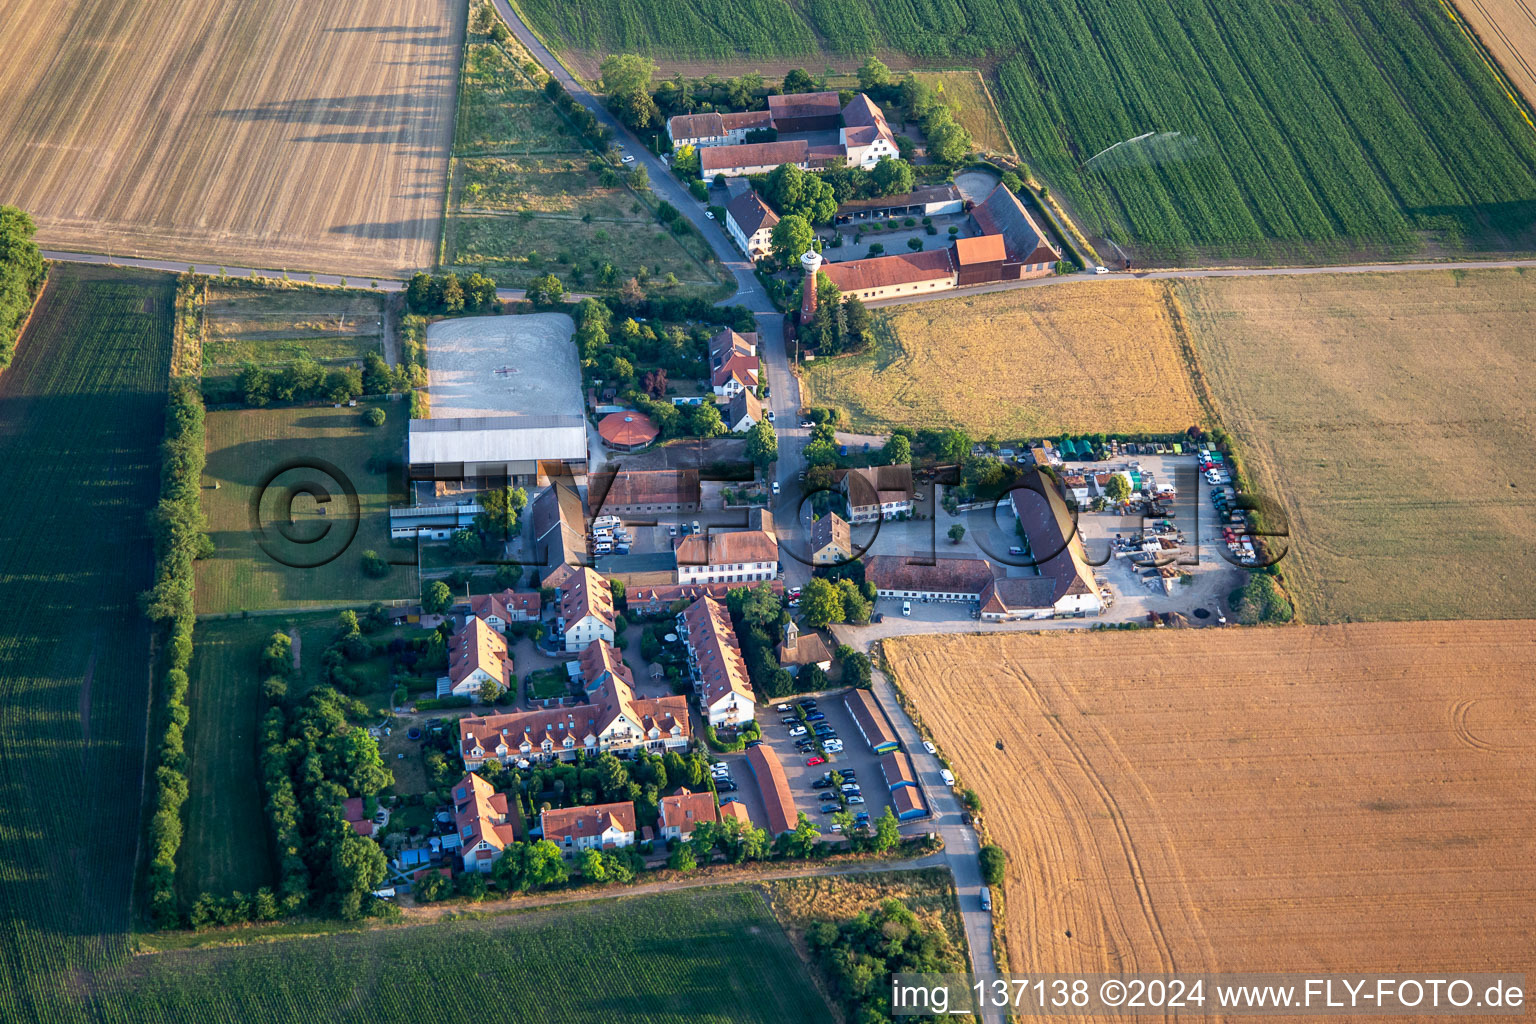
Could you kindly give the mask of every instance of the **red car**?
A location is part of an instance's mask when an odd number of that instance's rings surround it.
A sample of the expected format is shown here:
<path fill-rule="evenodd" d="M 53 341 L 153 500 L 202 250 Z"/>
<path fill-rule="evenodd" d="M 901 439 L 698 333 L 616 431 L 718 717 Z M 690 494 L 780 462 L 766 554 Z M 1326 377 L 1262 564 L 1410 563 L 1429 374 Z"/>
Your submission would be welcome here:
<path fill-rule="evenodd" d="M 825 758 L 818 756 L 813 756 L 807 760 L 806 765 L 809 766 L 817 766 L 826 763 Z"/>

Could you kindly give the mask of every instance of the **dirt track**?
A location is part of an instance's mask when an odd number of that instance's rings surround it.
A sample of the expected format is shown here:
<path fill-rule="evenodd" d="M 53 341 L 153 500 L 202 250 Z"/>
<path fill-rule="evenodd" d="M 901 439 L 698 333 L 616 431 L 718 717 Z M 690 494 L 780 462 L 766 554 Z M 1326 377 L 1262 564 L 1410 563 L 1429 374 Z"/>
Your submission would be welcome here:
<path fill-rule="evenodd" d="M 1530 957 L 1536 884 L 1528 866 L 1536 860 L 1536 722 L 1529 681 L 1536 676 L 1536 629 L 1531 622 L 1460 622 L 1251 629 L 892 639 L 884 645 L 897 675 L 966 784 L 979 791 L 988 827 L 1009 852 L 1007 920 L 1011 968 L 1015 972 L 1319 970 L 1518 970 Z"/>
<path fill-rule="evenodd" d="M 242 264 L 259 254 L 265 266 L 306 270 L 345 269 L 360 273 L 405 274 L 435 261 L 464 17 L 463 5 L 452 0 L 386 0 L 364 5 L 273 0 L 267 3 L 210 4 L 181 0 L 126 4 L 111 0 L 6 0 L 0 9 L 12 58 L 0 71 L 0 200 L 27 208 L 39 223 L 39 243 L 58 248 Z"/>

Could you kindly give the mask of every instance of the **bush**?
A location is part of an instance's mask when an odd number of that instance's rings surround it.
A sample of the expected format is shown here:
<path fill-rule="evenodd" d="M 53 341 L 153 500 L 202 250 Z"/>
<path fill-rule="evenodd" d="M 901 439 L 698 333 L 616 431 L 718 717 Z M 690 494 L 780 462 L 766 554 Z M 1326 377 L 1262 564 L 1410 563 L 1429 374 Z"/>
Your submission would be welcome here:
<path fill-rule="evenodd" d="M 382 427 L 386 420 L 386 415 L 383 409 L 376 407 L 372 407 L 365 412 L 363 417 L 365 422 L 371 427 L 375 428 Z"/>
<path fill-rule="evenodd" d="M 979 862 L 984 883 L 990 886 L 998 886 L 1002 884 L 1005 876 L 1006 852 L 999 846 L 989 844 L 982 847 L 979 852 Z"/>
<path fill-rule="evenodd" d="M 1273 575 L 1267 572 L 1252 574 L 1247 583 L 1231 592 L 1229 600 L 1236 622 L 1249 625 L 1274 622 L 1290 622 L 1294 617 L 1294 609 Z"/>
<path fill-rule="evenodd" d="M 370 549 L 363 552 L 362 559 L 363 572 L 371 578 L 382 578 L 389 574 L 389 564 L 375 551 Z"/>

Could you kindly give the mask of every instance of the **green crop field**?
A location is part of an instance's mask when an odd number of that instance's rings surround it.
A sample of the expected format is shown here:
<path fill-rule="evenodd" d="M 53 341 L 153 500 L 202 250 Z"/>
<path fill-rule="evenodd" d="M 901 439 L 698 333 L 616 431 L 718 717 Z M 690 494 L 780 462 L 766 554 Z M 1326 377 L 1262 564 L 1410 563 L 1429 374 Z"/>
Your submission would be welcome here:
<path fill-rule="evenodd" d="M 116 964 L 126 953 L 139 814 L 150 661 L 149 624 L 137 608 L 136 596 L 152 582 L 152 552 L 146 515 L 157 499 L 174 293 L 173 277 L 56 265 L 11 367 L 0 374 L 0 590 L 7 613 L 0 622 L 0 1021 L 46 1022 L 73 1019 L 62 1004 L 76 973 Z"/>
<path fill-rule="evenodd" d="M 767 0 L 732 0 L 707 6 L 647 0 L 522 0 L 521 6 L 547 40 L 580 52 L 639 51 L 675 60 L 776 58 L 802 54 L 813 71 L 827 53 L 888 52 L 909 60 L 971 62 L 991 71 L 1001 113 L 1022 158 L 1113 257 L 1110 238 L 1137 259 L 1150 262 L 1342 260 L 1364 255 L 1536 249 L 1536 135 L 1436 0 L 1302 0 L 1285 4 L 1255 0 L 1042 0 L 959 0 L 945 5 L 841 0 L 806 5 L 819 37 L 810 38 L 795 5 Z"/>
<path fill-rule="evenodd" d="M 504 287 L 522 287 L 534 278 L 553 272 L 573 291 L 615 289 L 631 277 L 665 279 L 670 275 L 690 291 L 709 291 L 719 287 L 718 270 L 704 241 L 693 233 L 682 239 L 669 233 L 624 181 L 619 168 L 605 168 L 537 85 L 521 69 L 529 56 L 512 41 L 503 46 L 472 32 L 465 49 L 442 264 L 464 275 L 479 270 Z"/>
<path fill-rule="evenodd" d="M 414 1024 L 469 997 L 501 1008 L 494 1015 L 529 1022 L 647 1021 L 651 1024 L 738 1024 L 830 1021 L 831 1015 L 781 928 L 756 890 L 731 887 L 601 901 L 469 921 L 338 934 L 315 938 L 140 957 L 123 970 L 93 979 L 92 1010 L 103 1024 L 173 1021 L 194 1024 L 370 1021 L 376 1024 Z"/>
<path fill-rule="evenodd" d="M 355 408 L 317 406 L 212 411 L 207 415 L 207 461 L 204 473 L 204 506 L 215 551 L 196 565 L 196 603 L 199 614 L 330 603 L 363 603 L 415 595 L 414 549 L 390 548 L 387 507 L 405 502 L 400 466 L 408 417 L 407 402 L 377 402 L 388 414 L 384 427 L 371 428 L 363 420 L 366 402 Z M 388 575 L 376 580 L 363 573 L 362 553 L 367 550 L 410 564 L 392 566 Z M 328 502 L 294 490 L 312 484 L 324 489 Z M 251 502 L 259 497 L 260 534 L 253 526 Z"/>

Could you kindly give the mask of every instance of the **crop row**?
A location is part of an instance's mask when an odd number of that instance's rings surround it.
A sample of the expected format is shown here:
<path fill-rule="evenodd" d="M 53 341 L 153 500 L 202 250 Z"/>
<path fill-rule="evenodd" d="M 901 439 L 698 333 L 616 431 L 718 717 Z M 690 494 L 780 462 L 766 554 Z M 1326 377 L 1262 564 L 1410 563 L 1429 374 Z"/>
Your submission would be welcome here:
<path fill-rule="evenodd" d="M 692 0 L 521 0 L 519 7 L 547 38 L 563 39 L 576 48 L 593 51 L 645 53 L 657 56 L 726 59 L 741 55 L 764 57 L 797 57 L 816 53 L 819 47 L 809 27 L 785 0 L 732 0 L 724 4 Z"/>

